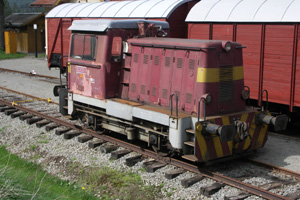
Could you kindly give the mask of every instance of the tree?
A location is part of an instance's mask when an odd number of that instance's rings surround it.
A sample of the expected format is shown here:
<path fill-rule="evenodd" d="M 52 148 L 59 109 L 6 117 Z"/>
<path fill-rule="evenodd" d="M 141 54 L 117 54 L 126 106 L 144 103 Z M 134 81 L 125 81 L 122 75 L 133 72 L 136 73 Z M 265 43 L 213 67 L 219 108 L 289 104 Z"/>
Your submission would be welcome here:
<path fill-rule="evenodd" d="M 0 0 L 0 49 L 4 50 L 4 42 L 5 44 L 4 37 L 4 7 L 5 3 L 4 5 L 4 0 Z"/>

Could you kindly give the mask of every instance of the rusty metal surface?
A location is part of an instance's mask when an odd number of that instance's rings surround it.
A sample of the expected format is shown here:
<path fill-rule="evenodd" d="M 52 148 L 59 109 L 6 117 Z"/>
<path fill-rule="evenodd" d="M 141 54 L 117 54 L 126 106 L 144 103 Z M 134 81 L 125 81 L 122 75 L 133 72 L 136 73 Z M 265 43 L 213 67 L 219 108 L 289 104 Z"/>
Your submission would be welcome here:
<path fill-rule="evenodd" d="M 60 119 L 52 117 L 36 111 L 17 105 L 14 107 L 22 111 L 30 113 L 39 117 L 42 117 L 72 129 L 103 140 L 111 143 L 142 154 L 155 159 L 161 161 L 177 166 L 195 173 L 200 174 L 204 176 L 227 184 L 241 189 L 258 196 L 268 199 L 278 200 L 281 199 L 289 199 L 278 195 L 265 190 L 242 182 L 222 175 L 220 174 L 209 171 L 204 168 L 200 168 L 196 165 L 189 164 L 185 162 L 175 159 L 166 157 L 162 157 L 157 154 L 156 153 L 146 149 L 143 149 L 140 147 L 112 137 L 98 133 L 94 131 Z M 6 101 L 4 100 L 0 100 L 0 103 L 11 107 L 11 102 Z"/>

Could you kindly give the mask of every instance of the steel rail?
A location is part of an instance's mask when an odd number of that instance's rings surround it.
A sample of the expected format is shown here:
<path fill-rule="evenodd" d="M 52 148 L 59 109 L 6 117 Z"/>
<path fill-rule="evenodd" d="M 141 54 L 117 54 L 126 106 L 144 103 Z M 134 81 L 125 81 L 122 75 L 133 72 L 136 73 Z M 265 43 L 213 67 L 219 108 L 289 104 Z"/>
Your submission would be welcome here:
<path fill-rule="evenodd" d="M 290 175 L 297 178 L 298 179 L 300 179 L 300 173 L 290 170 L 280 167 L 266 163 L 253 159 L 249 158 L 245 158 L 245 160 L 258 166 L 259 166 L 270 169 L 274 171 L 277 171 L 287 175 Z"/>
<path fill-rule="evenodd" d="M 34 75 L 30 73 L 20 71 L 3 68 L 0 68 L 1 71 L 9 72 L 13 73 L 17 73 L 30 76 L 34 77 L 38 77 L 50 79 L 59 79 L 59 78 L 51 76 L 42 75 L 36 74 Z"/>
<path fill-rule="evenodd" d="M 168 163 L 173 165 L 204 176 L 224 183 L 243 190 L 263 198 L 275 200 L 285 200 L 289 198 L 272 193 L 261 188 L 256 187 L 228 177 L 222 175 L 218 173 L 212 172 L 205 169 L 173 158 L 167 157 L 162 157 L 154 152 L 126 142 L 103 134 L 98 133 L 94 131 L 72 123 L 56 118 L 47 115 L 30 109 L 19 105 L 15 105 L 14 107 L 22 111 L 35 115 L 67 127 L 81 132 L 83 133 L 103 140 L 142 154 L 155 159 Z M 8 106 L 12 106 L 10 102 L 0 99 L 0 103 Z"/>

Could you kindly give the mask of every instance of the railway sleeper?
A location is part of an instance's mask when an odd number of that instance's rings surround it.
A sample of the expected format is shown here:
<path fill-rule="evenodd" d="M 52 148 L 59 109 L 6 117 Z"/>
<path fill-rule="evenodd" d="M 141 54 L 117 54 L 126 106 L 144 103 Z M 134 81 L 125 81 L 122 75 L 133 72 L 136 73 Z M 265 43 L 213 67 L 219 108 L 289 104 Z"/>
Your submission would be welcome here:
<path fill-rule="evenodd" d="M 201 187 L 200 189 L 200 193 L 203 195 L 208 197 L 213 194 L 217 192 L 224 186 L 226 185 L 223 183 L 216 182 L 218 183 L 214 183 L 208 186 Z"/>
<path fill-rule="evenodd" d="M 61 129 L 57 129 L 55 132 L 56 135 L 61 135 L 69 131 L 71 131 L 71 128 L 65 128 Z"/>
<path fill-rule="evenodd" d="M 125 149 L 122 150 L 114 151 L 111 153 L 111 155 L 110 159 L 115 160 L 120 158 L 132 152 L 132 151 Z"/>
<path fill-rule="evenodd" d="M 25 115 L 26 113 L 27 112 L 20 111 L 18 112 L 13 113 L 9 116 L 11 116 L 11 118 L 15 118 L 21 116 L 21 115 Z"/>
<path fill-rule="evenodd" d="M 147 172 L 152 173 L 153 173 L 157 170 L 167 165 L 166 163 L 162 163 L 154 160 L 155 161 L 150 161 L 143 163 L 143 167 L 145 168 Z"/>
<path fill-rule="evenodd" d="M 0 108 L 0 112 L 5 112 L 7 110 L 14 109 L 12 107 L 8 106 Z"/>
<path fill-rule="evenodd" d="M 174 169 L 176 170 L 167 171 L 169 172 L 165 173 L 165 178 L 169 179 L 169 180 L 174 178 L 187 171 L 183 169 Z"/>
<path fill-rule="evenodd" d="M 126 159 L 125 164 L 130 167 L 133 166 L 139 162 L 143 161 L 145 158 L 141 155 L 137 155 Z"/>
<path fill-rule="evenodd" d="M 106 142 L 100 139 L 95 139 L 97 140 L 90 141 L 88 144 L 89 149 L 93 149 L 105 143 L 106 143 Z"/>
<path fill-rule="evenodd" d="M 25 122 L 30 125 L 31 125 L 44 119 L 41 117 L 34 117 L 30 119 L 25 120 L 27 121 Z"/>
<path fill-rule="evenodd" d="M 292 200 L 295 200 L 300 198 L 300 192 L 298 189 L 296 192 L 289 194 L 284 197 L 286 197 Z"/>
<path fill-rule="evenodd" d="M 235 195 L 226 195 L 224 196 L 224 200 L 243 200 L 250 196 L 250 195 L 249 193 L 241 192 Z"/>
<path fill-rule="evenodd" d="M 104 145 L 100 147 L 100 152 L 103 153 L 107 154 L 108 153 L 112 153 L 110 152 L 114 151 L 118 149 L 118 146 L 107 144 L 108 145 Z"/>
<path fill-rule="evenodd" d="M 5 110 L 4 114 L 5 112 L 5 115 L 12 115 L 10 114 L 14 113 L 18 111 L 18 109 L 16 109 L 12 108 L 14 109 Z"/>
<path fill-rule="evenodd" d="M 88 141 L 93 139 L 93 137 L 88 135 L 84 135 L 79 137 L 78 138 L 78 142 L 83 143 L 87 142 Z"/>
<path fill-rule="evenodd" d="M 203 179 L 205 178 L 201 175 L 196 175 L 190 178 L 182 179 L 181 181 L 181 185 L 185 188 L 187 188 L 202 180 Z"/>
<path fill-rule="evenodd" d="M 47 131 L 50 131 L 61 126 L 60 124 L 54 123 L 52 124 L 50 124 L 45 127 L 46 132 Z"/>
<path fill-rule="evenodd" d="M 71 139 L 75 137 L 81 135 L 79 134 L 83 134 L 79 131 L 74 130 L 66 133 L 64 133 L 64 139 Z"/>
<path fill-rule="evenodd" d="M 39 129 L 40 128 L 52 122 L 49 120 L 43 120 L 38 122 L 37 121 L 36 125 Z"/>
<path fill-rule="evenodd" d="M 19 119 L 23 121 L 34 117 L 35 116 L 30 114 L 27 114 L 19 116 Z"/>

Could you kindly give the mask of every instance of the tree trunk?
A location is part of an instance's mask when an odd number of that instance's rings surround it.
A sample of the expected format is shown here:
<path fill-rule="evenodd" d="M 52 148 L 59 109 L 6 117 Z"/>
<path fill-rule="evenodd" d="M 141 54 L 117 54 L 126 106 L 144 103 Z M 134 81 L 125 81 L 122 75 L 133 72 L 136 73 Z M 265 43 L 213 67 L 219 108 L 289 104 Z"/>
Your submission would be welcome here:
<path fill-rule="evenodd" d="M 4 15 L 4 0 L 0 0 L 0 49 L 4 50 L 4 43 L 5 45 L 4 36 L 4 18 L 5 20 Z"/>

